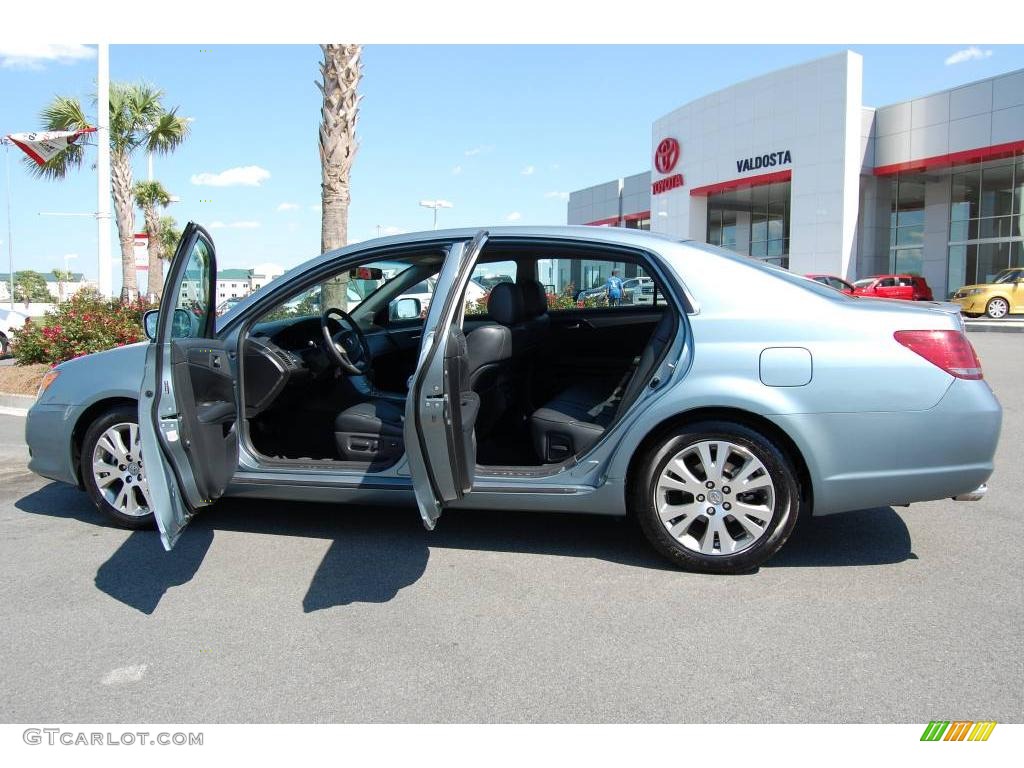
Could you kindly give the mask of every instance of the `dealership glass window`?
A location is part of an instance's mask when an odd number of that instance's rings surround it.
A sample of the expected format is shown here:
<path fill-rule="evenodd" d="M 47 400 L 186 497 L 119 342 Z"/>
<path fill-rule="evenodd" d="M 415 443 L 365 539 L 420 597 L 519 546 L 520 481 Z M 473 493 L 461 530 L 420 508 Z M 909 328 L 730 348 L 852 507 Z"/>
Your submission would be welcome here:
<path fill-rule="evenodd" d="M 708 239 L 708 243 L 733 250 L 736 250 L 736 232 L 737 220 L 736 211 L 723 209 L 713 209 L 709 200 Z"/>
<path fill-rule="evenodd" d="M 650 230 L 650 217 L 648 216 L 638 218 L 629 218 L 625 219 L 624 227 L 627 228 L 648 231 Z"/>
<path fill-rule="evenodd" d="M 917 174 L 906 176 L 896 176 L 892 181 L 890 228 L 890 263 L 893 271 L 920 274 L 922 265 L 922 250 L 924 235 L 925 197 L 925 181 Z"/>
<path fill-rule="evenodd" d="M 752 208 L 750 216 L 750 236 L 749 255 L 766 260 L 784 267 L 788 267 L 789 223 L 788 211 L 789 193 L 789 184 L 769 185 L 767 199 L 763 207 Z"/>
<path fill-rule="evenodd" d="M 948 263 L 948 288 L 950 295 L 963 285 L 987 282 L 1001 270 L 1014 265 L 1023 247 L 1024 220 L 1024 158 L 1018 157 L 980 163 L 954 172 L 951 178 L 951 198 Z"/>

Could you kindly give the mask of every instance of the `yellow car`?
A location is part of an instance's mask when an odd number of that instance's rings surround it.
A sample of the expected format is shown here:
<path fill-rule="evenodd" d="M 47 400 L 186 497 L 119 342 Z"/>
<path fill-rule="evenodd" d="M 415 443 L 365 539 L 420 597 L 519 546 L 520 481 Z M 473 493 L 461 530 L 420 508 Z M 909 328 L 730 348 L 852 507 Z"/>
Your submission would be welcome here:
<path fill-rule="evenodd" d="M 979 316 L 984 314 L 993 319 L 998 319 L 1012 313 L 1024 313 L 1024 268 L 1010 268 L 999 272 L 992 283 L 963 286 L 953 295 L 952 301 L 960 305 L 962 313 L 969 316 Z"/>

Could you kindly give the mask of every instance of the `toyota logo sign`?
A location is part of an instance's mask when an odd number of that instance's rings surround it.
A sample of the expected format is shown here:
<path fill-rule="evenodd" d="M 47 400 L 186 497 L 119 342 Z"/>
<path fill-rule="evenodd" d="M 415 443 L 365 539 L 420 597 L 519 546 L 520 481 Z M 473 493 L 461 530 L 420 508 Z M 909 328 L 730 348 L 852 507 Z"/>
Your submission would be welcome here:
<path fill-rule="evenodd" d="M 664 138 L 658 145 L 655 153 L 654 162 L 656 170 L 662 174 L 666 174 L 672 171 L 677 163 L 680 155 L 680 146 L 678 141 L 674 138 Z"/>

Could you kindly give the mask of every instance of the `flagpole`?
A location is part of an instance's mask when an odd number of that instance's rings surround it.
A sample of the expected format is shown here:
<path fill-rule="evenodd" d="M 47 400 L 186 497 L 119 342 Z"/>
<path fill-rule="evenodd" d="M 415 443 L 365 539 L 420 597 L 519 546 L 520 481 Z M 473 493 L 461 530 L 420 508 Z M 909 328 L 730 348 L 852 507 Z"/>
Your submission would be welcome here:
<path fill-rule="evenodd" d="M 11 213 L 11 193 L 9 161 L 10 139 L 3 138 L 3 142 L 5 146 L 6 183 L 7 187 L 7 219 L 8 241 L 9 269 L 9 290 L 10 308 L 14 311 L 14 270 Z"/>
<path fill-rule="evenodd" d="M 111 254 L 110 224 L 111 220 L 111 168 L 109 130 L 109 44 L 99 43 L 97 54 L 97 146 L 98 151 L 97 168 L 97 211 L 98 269 L 97 286 L 101 295 L 113 298 L 113 268 Z"/>

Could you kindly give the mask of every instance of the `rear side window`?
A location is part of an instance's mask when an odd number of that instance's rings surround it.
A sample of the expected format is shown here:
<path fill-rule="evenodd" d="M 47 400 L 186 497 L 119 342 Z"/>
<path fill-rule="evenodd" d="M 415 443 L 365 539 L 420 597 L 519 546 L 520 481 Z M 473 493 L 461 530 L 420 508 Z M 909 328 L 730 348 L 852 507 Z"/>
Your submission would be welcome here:
<path fill-rule="evenodd" d="M 665 300 L 658 290 L 656 284 L 642 266 L 629 262 L 573 256 L 564 258 L 543 258 L 537 260 L 537 278 L 546 289 L 549 311 L 553 312 L 574 310 L 632 308 L 665 304 Z"/>

